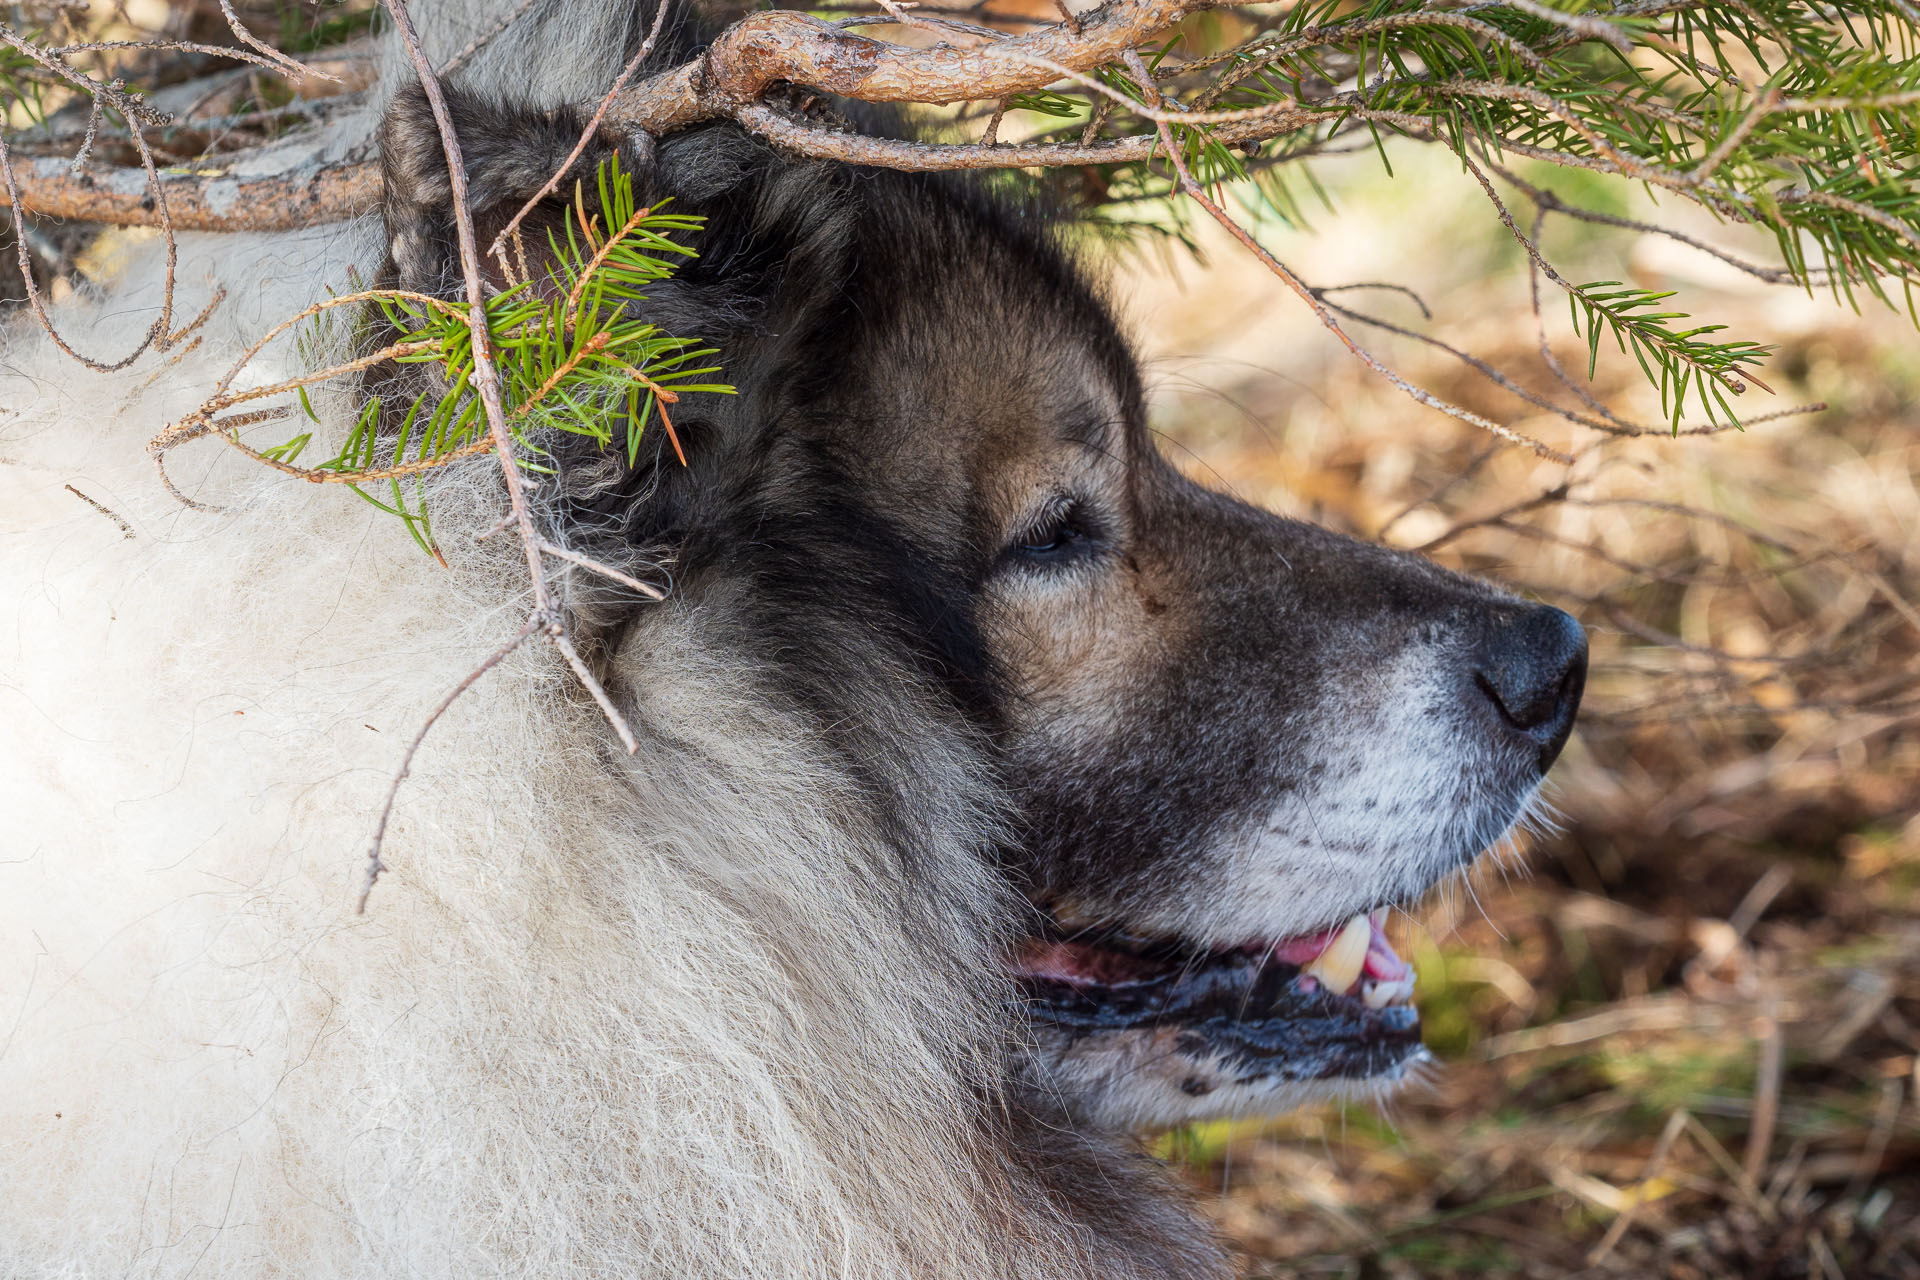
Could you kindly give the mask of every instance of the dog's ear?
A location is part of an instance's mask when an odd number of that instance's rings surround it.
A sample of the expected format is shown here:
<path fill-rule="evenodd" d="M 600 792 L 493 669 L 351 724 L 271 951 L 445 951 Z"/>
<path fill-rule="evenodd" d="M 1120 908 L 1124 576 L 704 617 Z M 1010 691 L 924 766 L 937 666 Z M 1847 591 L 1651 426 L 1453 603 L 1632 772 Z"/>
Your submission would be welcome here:
<path fill-rule="evenodd" d="M 400 91 L 389 108 L 380 131 L 384 191 L 382 212 L 388 237 L 388 260 L 382 281 L 394 287 L 446 297 L 459 296 L 463 283 L 453 212 L 453 194 L 441 136 L 424 91 L 416 83 Z M 494 285 L 502 284 L 502 268 L 485 258 L 488 244 L 533 194 L 545 186 L 581 137 L 586 121 L 570 108 L 536 112 L 511 110 L 450 91 L 445 100 L 462 151 L 482 268 Z M 592 191 L 597 167 L 616 150 L 609 139 L 596 135 L 524 226 L 523 243 L 544 249 L 544 229 L 554 225 L 579 182 Z"/>
<path fill-rule="evenodd" d="M 672 212 L 702 216 L 701 228 L 675 237 L 696 252 L 671 277 L 648 285 L 646 298 L 629 309 L 666 333 L 716 347 L 723 377 L 740 389 L 737 397 L 703 396 L 674 414 L 684 443 L 700 436 L 721 447 L 780 418 L 779 407 L 764 400 L 792 384 L 791 367 L 840 295 L 851 254 L 858 182 L 844 166 L 789 160 L 731 126 L 706 126 L 659 141 L 596 132 L 536 210 L 520 226 L 526 278 L 543 281 L 550 231 L 560 231 L 577 189 L 589 203 L 588 218 L 599 214 L 597 170 L 616 153 L 643 207 L 671 199 Z M 389 256 L 380 283 L 452 299 L 463 294 L 450 184 L 440 134 L 424 92 L 415 84 L 397 94 L 381 127 Z M 568 159 L 591 118 L 579 107 L 530 112 L 448 90 L 447 105 L 463 154 L 478 250 L 483 256 L 495 236 Z M 506 288 L 507 272 L 498 261 L 482 260 L 489 287 Z"/>
<path fill-rule="evenodd" d="M 764 144 L 726 127 L 708 127 L 665 140 L 621 138 L 603 129 L 595 133 L 539 206 L 522 223 L 521 243 L 530 267 L 547 255 L 548 232 L 559 228 L 578 189 L 597 210 L 597 170 L 617 153 L 642 206 L 672 199 L 674 213 L 702 215 L 706 225 L 683 238 L 698 253 L 669 280 L 660 282 L 638 310 L 669 333 L 713 342 L 739 338 L 755 341 L 791 328 L 840 282 L 851 236 L 853 194 L 848 173 L 840 166 L 785 161 Z M 447 297 L 459 297 L 463 283 L 445 154 L 427 98 L 416 83 L 397 94 L 382 123 L 383 211 L 390 250 L 382 281 L 392 286 Z M 538 111 L 505 107 L 449 90 L 446 102 L 463 154 L 478 249 L 482 253 L 531 196 L 547 185 L 582 138 L 590 116 L 574 106 Z M 507 283 L 500 263 L 483 260 L 482 270 L 496 288 Z"/>
<path fill-rule="evenodd" d="M 738 479 L 738 459 L 754 456 L 761 436 L 778 431 L 824 362 L 808 356 L 832 329 L 849 268 L 861 184 L 846 166 L 786 159 L 731 125 L 714 125 L 661 139 L 625 138 L 603 131 L 592 137 L 537 209 L 521 225 L 525 264 L 513 246 L 514 278 L 543 281 L 551 231 L 562 244 L 576 189 L 589 203 L 586 216 L 608 223 L 599 206 L 598 168 L 616 154 L 640 204 L 703 217 L 701 228 L 674 237 L 696 253 L 627 308 L 668 334 L 719 349 L 713 361 L 738 395 L 692 395 L 674 406 L 671 418 L 690 466 L 682 467 L 663 430 L 648 428 L 637 457 L 562 432 L 543 440 L 559 483 L 539 486 L 543 517 L 561 540 L 593 546 L 596 558 L 617 563 L 624 549 L 675 548 L 698 535 L 708 491 Z M 377 283 L 452 299 L 464 296 L 449 178 L 440 134 L 424 92 L 415 84 L 396 95 L 381 129 L 389 255 Z M 463 156 L 481 266 L 491 289 L 509 286 L 507 270 L 484 256 L 496 235 L 567 160 L 588 125 L 589 112 L 574 107 L 530 112 L 449 90 L 446 97 Z M 419 365 L 386 371 L 403 381 L 427 375 Z"/>

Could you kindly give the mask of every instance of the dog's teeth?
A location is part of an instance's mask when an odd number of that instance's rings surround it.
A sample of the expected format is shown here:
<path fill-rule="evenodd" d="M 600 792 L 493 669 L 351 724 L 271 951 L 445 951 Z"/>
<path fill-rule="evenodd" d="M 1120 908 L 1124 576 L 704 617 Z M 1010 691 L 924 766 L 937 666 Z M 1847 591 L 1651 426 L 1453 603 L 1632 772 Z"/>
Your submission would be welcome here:
<path fill-rule="evenodd" d="M 1366 914 L 1362 913 L 1349 920 L 1340 933 L 1303 971 L 1315 977 L 1331 992 L 1345 995 L 1361 975 L 1372 934 L 1371 924 Z"/>
<path fill-rule="evenodd" d="M 1368 1007 L 1377 1010 L 1408 999 L 1414 990 L 1414 980 L 1410 977 L 1393 981 L 1368 980 L 1363 986 L 1362 996 Z"/>

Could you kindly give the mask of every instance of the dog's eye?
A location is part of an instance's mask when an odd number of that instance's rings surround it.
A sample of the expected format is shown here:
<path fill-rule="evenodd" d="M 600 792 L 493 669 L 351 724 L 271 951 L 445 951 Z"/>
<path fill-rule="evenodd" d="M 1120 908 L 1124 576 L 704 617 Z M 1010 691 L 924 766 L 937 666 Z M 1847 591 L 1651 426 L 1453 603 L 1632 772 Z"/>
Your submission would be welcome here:
<path fill-rule="evenodd" d="M 1047 505 L 1037 516 L 1013 541 L 1009 548 L 1009 554 L 1022 559 L 1041 560 L 1056 558 L 1085 542 L 1092 534 L 1080 506 L 1063 495 Z"/>

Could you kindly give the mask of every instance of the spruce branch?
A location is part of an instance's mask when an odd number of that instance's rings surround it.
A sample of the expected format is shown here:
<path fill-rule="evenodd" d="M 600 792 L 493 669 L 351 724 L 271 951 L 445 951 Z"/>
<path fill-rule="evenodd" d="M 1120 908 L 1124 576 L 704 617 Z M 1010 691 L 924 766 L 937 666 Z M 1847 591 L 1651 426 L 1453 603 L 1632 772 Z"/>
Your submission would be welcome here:
<path fill-rule="evenodd" d="M 318 484 L 342 484 L 403 520 L 424 551 L 435 554 L 424 480 L 427 473 L 496 448 L 476 386 L 476 360 L 466 308 L 438 297 L 399 289 L 365 289 L 329 297 L 270 328 L 239 357 L 196 410 L 167 427 L 149 446 L 156 459 L 184 443 L 210 436 L 281 474 Z M 544 471 L 541 431 L 583 435 L 603 447 L 619 444 L 630 466 L 654 417 L 673 436 L 666 408 L 688 393 L 730 394 L 726 384 L 707 379 L 720 368 L 700 362 L 718 350 L 669 335 L 632 314 L 651 284 L 668 278 L 694 251 L 675 238 L 697 231 L 703 219 L 637 206 L 632 182 L 615 158 L 600 166 L 594 199 L 577 184 L 564 236 L 554 235 L 540 281 L 526 280 L 484 298 L 487 330 L 501 380 L 502 402 L 518 466 L 530 472 Z M 300 462 L 314 440 L 312 430 L 262 448 L 244 440 L 242 430 L 300 415 L 319 424 L 308 392 L 391 363 L 434 368 L 441 391 L 416 395 L 401 416 L 375 395 L 365 402 L 333 456 L 313 464 Z M 392 341 L 347 360 L 329 362 L 324 354 L 340 337 L 330 318 L 359 315 L 377 309 L 392 331 Z M 313 368 L 294 377 L 235 389 L 236 382 L 270 344 L 295 332 Z M 231 409 L 262 403 L 278 405 L 271 415 Z M 601 230 L 602 217 L 616 224 L 611 235 Z M 387 492 L 383 500 L 367 490 L 376 484 Z"/>

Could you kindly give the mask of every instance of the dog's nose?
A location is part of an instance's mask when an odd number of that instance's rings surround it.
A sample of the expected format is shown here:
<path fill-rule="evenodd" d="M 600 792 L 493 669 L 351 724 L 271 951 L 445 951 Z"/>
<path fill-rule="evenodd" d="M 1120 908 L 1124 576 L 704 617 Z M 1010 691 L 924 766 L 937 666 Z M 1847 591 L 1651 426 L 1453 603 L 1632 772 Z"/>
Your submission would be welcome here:
<path fill-rule="evenodd" d="M 1473 679 L 1510 735 L 1538 748 L 1538 766 L 1543 773 L 1558 755 L 1568 737 L 1584 687 L 1588 651 L 1586 635 L 1577 621 L 1564 611 L 1547 606 L 1531 606 L 1501 618 L 1489 628 L 1473 657 Z"/>

